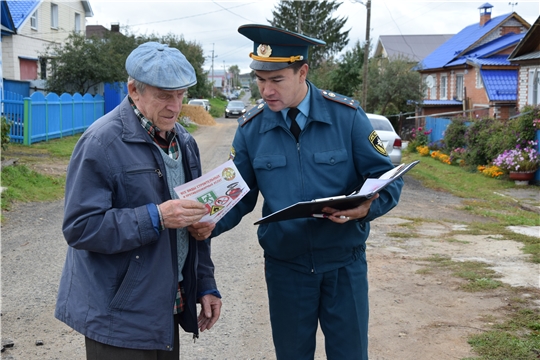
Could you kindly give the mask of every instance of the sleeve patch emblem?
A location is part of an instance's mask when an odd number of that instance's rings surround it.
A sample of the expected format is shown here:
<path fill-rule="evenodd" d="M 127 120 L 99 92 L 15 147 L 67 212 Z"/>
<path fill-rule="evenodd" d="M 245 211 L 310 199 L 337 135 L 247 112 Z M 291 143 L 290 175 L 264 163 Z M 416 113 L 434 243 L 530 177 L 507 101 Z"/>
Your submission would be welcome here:
<path fill-rule="evenodd" d="M 232 146 L 230 151 L 228 160 L 234 160 L 236 154 L 235 151 L 234 146 L 233 148 Z"/>
<path fill-rule="evenodd" d="M 376 151 L 385 156 L 388 156 L 383 143 L 376 133 L 376 131 L 373 131 L 369 136 L 369 140 L 372 145 L 376 150 Z"/>

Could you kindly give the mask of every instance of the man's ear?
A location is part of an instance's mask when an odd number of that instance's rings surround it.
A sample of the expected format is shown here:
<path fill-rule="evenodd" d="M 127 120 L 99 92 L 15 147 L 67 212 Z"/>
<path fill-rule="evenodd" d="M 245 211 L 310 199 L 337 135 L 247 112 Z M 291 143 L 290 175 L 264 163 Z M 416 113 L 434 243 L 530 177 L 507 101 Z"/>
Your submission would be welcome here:
<path fill-rule="evenodd" d="M 133 101 L 138 101 L 140 95 L 137 90 L 135 84 L 132 82 L 128 82 L 128 87 L 127 85 L 128 91 L 128 93 L 130 97 Z"/>
<path fill-rule="evenodd" d="M 306 81 L 309 68 L 308 64 L 306 63 L 307 64 L 303 64 L 299 70 L 300 80 L 300 82 L 304 82 Z"/>

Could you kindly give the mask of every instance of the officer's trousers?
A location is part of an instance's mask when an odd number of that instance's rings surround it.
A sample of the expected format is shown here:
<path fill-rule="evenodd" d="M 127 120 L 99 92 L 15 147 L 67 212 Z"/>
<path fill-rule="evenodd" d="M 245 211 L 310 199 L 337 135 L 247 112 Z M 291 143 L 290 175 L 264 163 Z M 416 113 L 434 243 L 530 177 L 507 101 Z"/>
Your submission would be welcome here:
<path fill-rule="evenodd" d="M 314 358 L 318 322 L 324 334 L 327 360 L 368 360 L 368 318 L 369 314 L 367 268 L 365 255 L 363 251 L 356 261 L 338 269 L 318 274 L 307 274 L 296 271 L 270 260 L 265 261 L 265 272 L 268 291 L 272 332 L 277 360 L 310 360 Z"/>

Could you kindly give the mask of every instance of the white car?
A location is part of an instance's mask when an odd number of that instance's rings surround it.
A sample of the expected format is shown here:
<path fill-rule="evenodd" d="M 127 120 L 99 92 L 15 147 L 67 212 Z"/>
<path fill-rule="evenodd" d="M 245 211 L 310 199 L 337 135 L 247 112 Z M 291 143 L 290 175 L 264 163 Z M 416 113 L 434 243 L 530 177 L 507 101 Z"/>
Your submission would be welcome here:
<path fill-rule="evenodd" d="M 193 105 L 200 106 L 204 107 L 206 111 L 210 111 L 210 105 L 209 100 L 205 99 L 193 99 L 188 102 L 189 105 Z"/>
<path fill-rule="evenodd" d="M 400 165 L 402 156 L 402 141 L 399 135 L 395 131 L 390 121 L 385 117 L 380 115 L 372 114 L 367 113 L 367 116 L 382 142 L 391 160 L 394 165 Z"/>

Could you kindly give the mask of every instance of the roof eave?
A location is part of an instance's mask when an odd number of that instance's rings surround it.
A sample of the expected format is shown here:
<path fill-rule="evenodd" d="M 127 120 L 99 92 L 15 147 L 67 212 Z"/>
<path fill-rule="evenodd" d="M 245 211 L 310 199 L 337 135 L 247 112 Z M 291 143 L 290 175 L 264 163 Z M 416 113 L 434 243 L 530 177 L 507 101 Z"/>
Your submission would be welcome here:
<path fill-rule="evenodd" d="M 85 11 L 85 17 L 93 17 L 94 14 L 89 1 L 87 0 L 81 0 L 83 7 Z"/>

